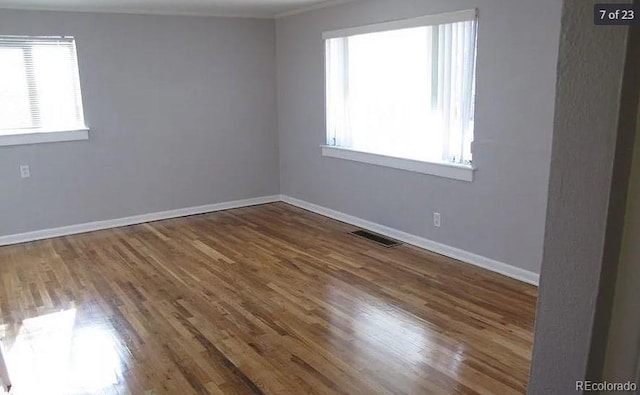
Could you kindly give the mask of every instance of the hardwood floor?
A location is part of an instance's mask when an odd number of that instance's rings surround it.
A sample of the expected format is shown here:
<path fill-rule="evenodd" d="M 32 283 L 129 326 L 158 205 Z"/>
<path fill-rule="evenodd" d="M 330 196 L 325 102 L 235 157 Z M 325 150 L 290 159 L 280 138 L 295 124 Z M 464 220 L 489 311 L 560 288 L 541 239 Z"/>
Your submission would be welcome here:
<path fill-rule="evenodd" d="M 346 233 L 356 228 L 282 203 L 277 203 L 0 248 L 0 333 L 16 394 L 199 394 L 210 393 L 239 394 L 388 394 L 513 394 L 526 392 L 537 290 L 533 287 L 408 245 L 387 249 Z"/>

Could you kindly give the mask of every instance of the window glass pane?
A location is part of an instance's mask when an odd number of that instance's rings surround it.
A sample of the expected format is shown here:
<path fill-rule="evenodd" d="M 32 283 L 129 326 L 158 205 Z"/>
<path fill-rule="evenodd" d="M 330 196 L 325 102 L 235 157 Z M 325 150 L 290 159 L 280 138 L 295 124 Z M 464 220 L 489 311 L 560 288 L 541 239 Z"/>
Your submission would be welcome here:
<path fill-rule="evenodd" d="M 29 92 L 22 48 L 0 47 L 0 129 L 7 129 L 28 128 L 33 127 L 29 99 Z"/>
<path fill-rule="evenodd" d="M 37 88 L 41 123 L 48 128 L 73 127 L 77 126 L 79 117 L 78 112 L 77 94 L 74 59 L 70 53 L 71 49 L 67 46 L 43 45 L 32 46 L 35 79 Z"/>
<path fill-rule="evenodd" d="M 348 67 L 349 125 L 352 136 L 352 148 L 364 151 L 423 160 L 439 160 L 441 155 L 442 137 L 441 130 L 432 112 L 431 74 L 432 64 L 431 54 L 432 36 L 430 27 L 415 28 L 354 36 L 348 38 Z"/>
<path fill-rule="evenodd" d="M 469 19 L 458 22 L 412 27 L 346 36 L 327 39 L 327 144 L 356 150 L 416 160 L 470 164 L 474 124 L 476 35 L 476 19 Z M 375 27 L 368 26 L 362 30 L 375 31 Z"/>

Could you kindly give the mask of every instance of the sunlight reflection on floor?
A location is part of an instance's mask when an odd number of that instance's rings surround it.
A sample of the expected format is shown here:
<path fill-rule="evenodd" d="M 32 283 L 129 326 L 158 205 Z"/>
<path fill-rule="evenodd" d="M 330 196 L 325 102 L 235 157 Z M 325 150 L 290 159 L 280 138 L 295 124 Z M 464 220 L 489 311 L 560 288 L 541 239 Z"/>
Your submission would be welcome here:
<path fill-rule="evenodd" d="M 98 325 L 76 326 L 76 309 L 71 309 L 24 320 L 13 344 L 7 347 L 7 361 L 14 386 L 13 394 L 68 394 L 94 392 L 109 388 L 118 383 L 118 379 L 122 374 L 122 365 L 119 357 L 117 341 L 108 327 Z"/>
<path fill-rule="evenodd" d="M 422 320 L 395 307 L 378 301 L 370 301 L 366 303 L 356 302 L 358 319 L 354 321 L 354 335 L 361 341 L 356 342 L 362 355 L 377 357 L 376 352 L 387 354 L 391 353 L 403 358 L 409 362 L 406 367 L 437 366 L 442 370 L 455 377 L 458 373 L 465 354 L 465 345 L 452 343 L 445 346 L 443 337 L 435 332 L 431 332 Z M 420 390 L 412 387 L 408 381 L 405 388 L 410 394 Z M 376 373 L 384 375 L 386 372 L 379 371 Z"/>

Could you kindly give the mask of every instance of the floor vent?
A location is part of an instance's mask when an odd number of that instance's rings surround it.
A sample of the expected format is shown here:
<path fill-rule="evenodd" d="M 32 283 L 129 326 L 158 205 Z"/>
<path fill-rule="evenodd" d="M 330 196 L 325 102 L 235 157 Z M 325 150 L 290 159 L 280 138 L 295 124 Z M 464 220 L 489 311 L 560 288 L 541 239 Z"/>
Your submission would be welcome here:
<path fill-rule="evenodd" d="M 382 246 L 390 248 L 391 247 L 395 247 L 401 245 L 402 243 L 396 240 L 391 239 L 368 231 L 362 230 L 352 231 L 351 234 L 367 239 L 376 243 Z"/>

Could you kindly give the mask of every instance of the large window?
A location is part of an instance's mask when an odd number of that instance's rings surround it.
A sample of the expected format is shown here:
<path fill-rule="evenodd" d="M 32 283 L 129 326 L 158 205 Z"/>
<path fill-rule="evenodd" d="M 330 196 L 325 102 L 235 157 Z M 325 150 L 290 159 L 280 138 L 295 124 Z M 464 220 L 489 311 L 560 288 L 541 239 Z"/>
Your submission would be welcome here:
<path fill-rule="evenodd" d="M 24 134 L 86 130 L 83 113 L 75 44 L 73 37 L 40 37 L 0 36 L 0 136 L 12 136 Z"/>
<path fill-rule="evenodd" d="M 475 9 L 367 26 L 325 33 L 326 53 L 327 146 L 417 161 L 451 164 L 470 167 L 472 162 L 471 145 L 474 129 L 475 70 L 477 21 Z"/>

